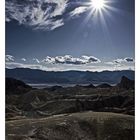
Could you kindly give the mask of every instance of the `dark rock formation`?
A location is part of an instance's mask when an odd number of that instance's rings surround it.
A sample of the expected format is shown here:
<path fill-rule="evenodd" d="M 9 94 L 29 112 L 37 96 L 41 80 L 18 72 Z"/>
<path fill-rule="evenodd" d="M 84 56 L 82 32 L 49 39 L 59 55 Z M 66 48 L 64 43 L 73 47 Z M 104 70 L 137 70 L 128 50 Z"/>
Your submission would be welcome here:
<path fill-rule="evenodd" d="M 124 76 L 123 76 L 120 83 L 117 85 L 119 88 L 130 89 L 134 89 L 135 84 L 134 80 L 131 80 Z"/>
<path fill-rule="evenodd" d="M 64 88 L 61 86 L 56 86 L 58 85 L 48 88 L 43 88 L 49 91 L 53 91 L 58 90 Z"/>
<path fill-rule="evenodd" d="M 112 87 L 112 86 L 106 83 L 104 83 L 102 84 L 97 86 L 97 88 L 108 88 Z"/>
<path fill-rule="evenodd" d="M 77 85 L 74 87 L 79 88 L 97 88 L 92 84 L 88 84 L 90 85 Z"/>
<path fill-rule="evenodd" d="M 85 88 L 94 88 L 96 87 L 92 84 L 88 84 L 90 85 L 85 86 Z"/>
<path fill-rule="evenodd" d="M 23 82 L 19 80 L 17 80 L 13 78 L 6 78 L 6 94 L 20 94 L 30 90 L 32 88 L 28 85 L 27 85 Z"/>

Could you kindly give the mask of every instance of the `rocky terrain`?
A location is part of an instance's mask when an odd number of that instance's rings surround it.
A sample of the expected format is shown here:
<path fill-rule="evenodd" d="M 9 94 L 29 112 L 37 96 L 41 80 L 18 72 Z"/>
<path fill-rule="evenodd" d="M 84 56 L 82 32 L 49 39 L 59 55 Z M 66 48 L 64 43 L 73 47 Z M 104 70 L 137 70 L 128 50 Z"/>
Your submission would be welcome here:
<path fill-rule="evenodd" d="M 127 78 L 128 77 L 123 76 L 120 82 L 116 86 L 112 86 L 108 84 L 104 83 L 98 86 L 95 86 L 91 84 L 86 86 L 77 85 L 73 87 L 66 87 L 56 86 L 48 88 L 40 89 L 33 88 L 29 86 L 18 80 L 9 78 L 6 79 L 6 136 L 7 140 L 45 140 L 134 140 L 134 113 L 135 109 L 134 102 L 134 81 Z"/>

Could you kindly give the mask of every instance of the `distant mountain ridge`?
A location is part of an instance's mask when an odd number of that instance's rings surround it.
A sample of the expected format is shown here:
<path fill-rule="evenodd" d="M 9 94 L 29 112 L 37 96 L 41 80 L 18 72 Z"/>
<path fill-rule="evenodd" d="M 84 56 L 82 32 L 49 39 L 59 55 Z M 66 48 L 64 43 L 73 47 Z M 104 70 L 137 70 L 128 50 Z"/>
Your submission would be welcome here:
<path fill-rule="evenodd" d="M 92 72 L 90 71 L 61 71 L 57 72 L 51 71 L 44 71 L 35 69 L 23 68 L 17 68 L 13 69 L 6 69 L 6 77 L 9 77 L 21 80 L 26 83 L 46 83 L 63 84 L 61 83 L 70 84 L 87 84 L 91 83 L 95 84 L 106 83 L 115 84 L 120 82 L 122 76 L 124 76 L 132 80 L 134 80 L 134 74 L 135 72 L 131 70 L 113 71 Z"/>

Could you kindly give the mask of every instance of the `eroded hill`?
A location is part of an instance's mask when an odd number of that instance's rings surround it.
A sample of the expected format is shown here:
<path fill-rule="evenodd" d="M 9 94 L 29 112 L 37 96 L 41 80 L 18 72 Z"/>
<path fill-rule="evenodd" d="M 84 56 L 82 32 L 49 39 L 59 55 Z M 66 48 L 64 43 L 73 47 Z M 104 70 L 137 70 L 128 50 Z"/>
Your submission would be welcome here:
<path fill-rule="evenodd" d="M 7 133 L 7 137 L 6 135 L 7 140 L 134 140 L 134 118 L 133 116 L 110 113 L 98 112 L 93 112 L 89 111 L 91 112 L 76 113 L 72 114 L 65 114 L 53 116 L 47 118 L 39 119 L 24 119 L 16 121 L 9 121 L 6 123 Z"/>

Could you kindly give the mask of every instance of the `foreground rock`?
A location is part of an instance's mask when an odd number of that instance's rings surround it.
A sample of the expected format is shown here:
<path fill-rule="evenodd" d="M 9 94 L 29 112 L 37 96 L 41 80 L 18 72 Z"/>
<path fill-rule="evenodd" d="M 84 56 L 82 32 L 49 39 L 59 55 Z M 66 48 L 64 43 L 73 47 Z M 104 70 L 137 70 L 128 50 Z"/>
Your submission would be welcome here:
<path fill-rule="evenodd" d="M 132 116 L 119 114 L 111 113 L 107 113 L 99 112 L 101 113 L 93 112 L 90 111 L 88 112 L 69 114 L 63 114 L 40 119 L 23 119 L 15 121 L 8 121 L 6 124 L 6 139 L 9 140 L 134 140 L 134 117 Z"/>

